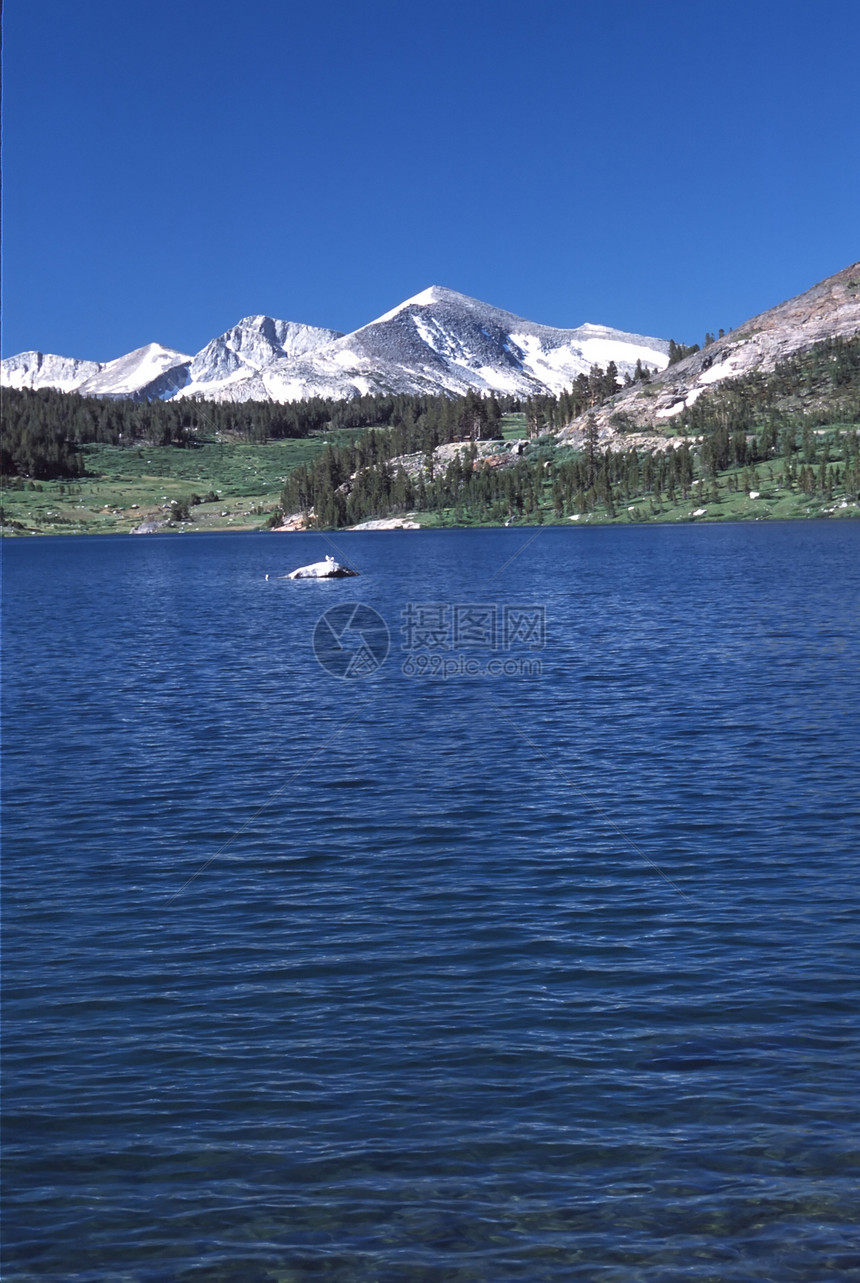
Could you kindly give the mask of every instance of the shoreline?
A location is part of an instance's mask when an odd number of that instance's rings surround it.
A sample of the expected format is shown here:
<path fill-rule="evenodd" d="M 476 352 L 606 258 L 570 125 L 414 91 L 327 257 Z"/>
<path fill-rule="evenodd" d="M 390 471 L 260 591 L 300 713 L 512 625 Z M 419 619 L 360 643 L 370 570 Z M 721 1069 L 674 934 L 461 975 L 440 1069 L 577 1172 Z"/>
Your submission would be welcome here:
<path fill-rule="evenodd" d="M 304 535 L 413 533 L 447 531 L 536 530 L 543 528 L 561 529 L 654 527 L 659 526 L 709 526 L 764 523 L 768 524 L 860 519 L 860 502 L 855 502 L 831 510 L 789 515 L 761 513 L 740 514 L 736 512 L 680 516 L 623 517 L 609 518 L 594 514 L 582 514 L 577 521 L 572 518 L 517 522 L 507 526 L 503 523 L 429 523 L 413 522 L 408 525 L 372 526 L 362 523 L 354 527 L 325 527 L 286 531 L 248 522 L 214 525 L 187 523 L 167 525 L 145 532 L 115 526 L 65 530 L 45 527 L 17 529 L 0 527 L 0 539 L 97 537 L 122 535 L 165 536 L 225 534 L 242 533 Z"/>

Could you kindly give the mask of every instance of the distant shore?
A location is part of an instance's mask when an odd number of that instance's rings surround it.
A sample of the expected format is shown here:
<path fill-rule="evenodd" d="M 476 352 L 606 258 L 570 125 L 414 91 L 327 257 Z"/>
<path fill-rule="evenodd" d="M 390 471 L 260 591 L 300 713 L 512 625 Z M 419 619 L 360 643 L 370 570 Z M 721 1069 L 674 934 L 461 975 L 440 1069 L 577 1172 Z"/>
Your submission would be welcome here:
<path fill-rule="evenodd" d="M 294 471 L 314 463 L 326 447 L 352 438 L 330 434 L 258 444 L 217 440 L 202 442 L 193 449 L 147 445 L 133 448 L 94 444 L 83 447 L 84 476 L 58 479 L 7 478 L 0 499 L 0 534 L 8 538 L 36 535 L 124 534 L 143 528 L 158 533 L 202 533 L 265 530 L 287 523 L 293 530 L 308 528 L 305 515 L 282 511 L 284 483 Z M 836 485 L 819 485 L 820 462 L 815 465 L 815 485 L 802 484 L 800 460 L 791 485 L 785 485 L 785 465 L 778 457 L 751 466 L 726 467 L 715 480 L 701 474 L 685 484 L 648 494 L 635 490 L 627 500 L 618 486 L 611 512 L 602 502 L 580 512 L 567 500 L 559 506 L 547 481 L 531 511 L 520 511 L 515 501 L 493 510 L 452 506 L 440 508 L 366 512 L 353 525 L 384 522 L 414 523 L 422 529 L 557 525 L 717 523 L 728 521 L 829 519 L 860 516 L 860 500 L 844 483 L 845 470 L 835 454 Z M 506 447 L 510 457 L 490 454 L 485 464 L 510 468 L 515 445 L 521 441 L 535 476 L 552 478 L 556 460 L 577 455 L 571 447 L 559 449 L 550 438 L 526 442 L 524 416 L 511 416 L 502 443 L 483 442 L 475 467 L 483 467 L 485 450 Z M 437 469 L 448 465 L 457 450 L 467 464 L 468 443 L 438 447 Z M 814 438 L 823 442 L 828 429 L 819 429 Z M 620 442 L 611 442 L 617 458 L 621 450 Z"/>

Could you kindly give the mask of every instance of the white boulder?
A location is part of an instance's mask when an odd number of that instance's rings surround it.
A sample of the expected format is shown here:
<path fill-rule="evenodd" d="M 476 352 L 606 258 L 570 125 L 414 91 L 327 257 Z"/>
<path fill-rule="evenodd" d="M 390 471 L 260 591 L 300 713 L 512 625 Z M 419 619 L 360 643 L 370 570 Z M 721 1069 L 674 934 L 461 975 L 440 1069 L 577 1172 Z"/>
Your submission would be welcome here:
<path fill-rule="evenodd" d="M 358 572 L 336 562 L 331 556 L 327 555 L 325 560 L 299 568 L 287 574 L 284 578 L 291 579 L 315 579 L 353 577 L 357 576 Z"/>

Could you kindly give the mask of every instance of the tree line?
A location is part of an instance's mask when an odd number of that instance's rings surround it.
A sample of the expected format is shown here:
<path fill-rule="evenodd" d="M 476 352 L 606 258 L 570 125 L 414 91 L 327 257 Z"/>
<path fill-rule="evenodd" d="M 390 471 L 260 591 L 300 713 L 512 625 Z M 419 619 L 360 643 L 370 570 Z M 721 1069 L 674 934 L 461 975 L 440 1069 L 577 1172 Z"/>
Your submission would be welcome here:
<path fill-rule="evenodd" d="M 258 444 L 289 438 L 303 438 L 315 433 L 381 427 L 390 427 L 393 454 L 430 449 L 453 440 L 486 438 L 498 435 L 502 413 L 526 409 L 531 436 L 556 429 L 584 410 L 603 403 L 623 385 L 613 362 L 605 370 L 597 364 L 560 396 L 535 396 L 524 403 L 517 397 L 469 392 L 464 396 L 381 394 L 339 399 L 314 398 L 282 405 L 271 402 L 220 403 L 194 400 L 138 402 L 65 393 L 52 389 L 3 389 L 3 431 L 0 446 L 0 475 L 37 479 L 72 478 L 84 474 L 83 445 L 192 447 L 201 440 L 226 437 Z M 649 378 L 649 372 L 639 367 L 635 378 Z"/>
<path fill-rule="evenodd" d="M 539 394 L 524 401 L 529 436 L 534 437 L 557 430 L 608 401 L 620 391 L 639 382 L 648 383 L 655 372 L 638 358 L 633 374 L 626 373 L 622 378 L 614 361 L 610 361 L 605 368 L 597 364 L 593 364 L 588 374 L 580 373 L 569 388 L 557 394 Z"/>
<path fill-rule="evenodd" d="M 756 490 L 767 482 L 810 496 L 831 497 L 837 489 L 854 498 L 860 497 L 860 435 L 854 430 L 817 434 L 807 424 L 802 432 L 785 431 L 776 439 L 768 427 L 753 435 L 721 429 L 695 446 L 685 438 L 668 450 L 599 450 L 593 436 L 584 450 L 558 449 L 547 440 L 530 446 L 528 454 L 504 466 L 480 456 L 476 441 L 465 442 L 443 468 L 428 455 L 416 471 L 389 453 L 385 434 L 371 433 L 362 449 L 328 447 L 314 463 L 297 469 L 287 480 L 281 499 L 282 513 L 304 513 L 317 528 L 338 528 L 376 517 L 425 512 L 456 525 L 513 520 L 543 521 L 547 512 L 560 519 L 574 515 L 597 513 L 612 519 L 637 501 L 647 500 L 646 515 L 657 515 L 664 505 L 690 500 L 716 502 L 722 491 Z"/>
<path fill-rule="evenodd" d="M 750 431 L 764 424 L 776 432 L 790 426 L 801 432 L 805 422 L 814 427 L 836 422 L 860 423 L 860 335 L 852 338 L 832 338 L 818 343 L 805 352 L 795 354 L 782 361 L 769 373 L 755 372 L 719 382 L 678 417 L 678 427 L 694 435 L 709 434 L 723 428 L 738 431 Z"/>
<path fill-rule="evenodd" d="M 270 402 L 223 403 L 192 401 L 156 401 L 145 403 L 88 397 L 49 389 L 4 389 L 2 395 L 2 437 L 0 441 L 0 474 L 38 479 L 75 478 L 86 470 L 81 447 L 88 444 L 173 446 L 193 448 L 200 440 L 227 437 L 259 444 L 289 438 L 304 438 L 316 432 L 366 428 L 375 425 L 402 425 L 406 433 L 422 415 L 438 425 L 438 441 L 450 439 L 452 412 L 460 425 L 461 406 L 451 410 L 445 398 L 376 395 L 337 400 L 317 398 L 282 405 Z M 503 412 L 498 402 L 485 403 L 475 396 L 470 403 L 475 432 L 492 430 Z"/>

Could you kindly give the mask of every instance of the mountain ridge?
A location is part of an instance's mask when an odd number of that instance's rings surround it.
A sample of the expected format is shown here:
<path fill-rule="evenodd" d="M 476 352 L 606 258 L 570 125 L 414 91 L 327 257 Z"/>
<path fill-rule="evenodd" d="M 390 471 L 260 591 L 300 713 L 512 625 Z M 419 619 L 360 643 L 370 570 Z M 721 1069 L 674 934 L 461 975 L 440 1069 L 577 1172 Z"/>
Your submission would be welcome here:
<path fill-rule="evenodd" d="M 572 329 L 544 326 L 441 286 L 431 286 L 349 334 L 260 315 L 246 317 L 191 356 L 154 343 L 102 364 L 36 352 L 20 353 L 2 361 L 2 383 L 12 387 L 41 387 L 123 399 L 202 399 L 233 402 L 252 400 L 287 402 L 317 397 L 340 398 L 372 394 L 463 394 L 470 390 L 525 396 L 560 391 L 593 366 L 614 361 L 621 374 L 633 372 L 638 361 L 657 371 L 668 362 L 668 341 L 588 323 Z"/>
<path fill-rule="evenodd" d="M 434 284 L 348 334 L 257 314 L 245 317 L 192 356 L 153 342 L 104 364 L 34 351 L 3 359 L 0 381 L 11 388 L 41 388 L 135 401 L 196 399 L 234 403 L 258 400 L 284 404 L 313 398 L 346 399 L 364 395 L 463 395 L 470 391 L 522 397 L 561 393 L 595 365 L 614 363 L 620 375 L 633 375 L 638 362 L 652 373 L 650 382 L 629 387 L 591 411 L 603 436 L 623 422 L 625 429 L 671 430 L 673 420 L 721 382 L 755 371 L 766 373 L 780 361 L 825 339 L 860 334 L 860 263 L 854 263 L 792 298 L 761 313 L 680 362 L 668 366 L 668 342 L 587 322 L 569 329 L 541 325 L 448 288 Z M 583 430 L 584 417 L 562 430 L 572 439 Z"/>
<path fill-rule="evenodd" d="M 619 419 L 630 428 L 643 430 L 669 428 L 674 420 L 721 383 L 755 372 L 768 375 L 782 361 L 804 352 L 825 339 L 850 338 L 860 333 L 860 262 L 855 262 L 805 291 L 753 317 L 700 350 L 657 373 L 649 383 L 622 390 L 608 402 L 575 420 L 562 433 L 574 440 L 583 432 L 587 418 L 593 417 L 602 436 L 611 435 Z"/>

